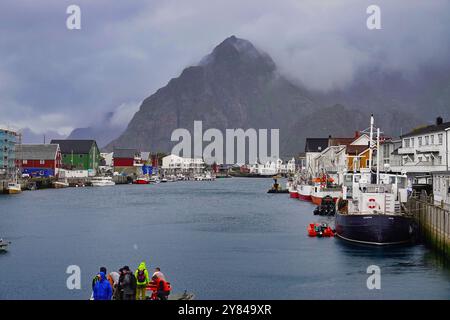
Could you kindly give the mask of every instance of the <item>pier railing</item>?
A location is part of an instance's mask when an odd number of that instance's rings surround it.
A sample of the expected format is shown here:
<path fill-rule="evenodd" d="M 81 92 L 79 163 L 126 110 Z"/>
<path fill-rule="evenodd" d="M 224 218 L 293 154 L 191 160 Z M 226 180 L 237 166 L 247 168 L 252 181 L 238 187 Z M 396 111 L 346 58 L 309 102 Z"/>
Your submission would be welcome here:
<path fill-rule="evenodd" d="M 427 244 L 428 244 L 448 258 L 450 258 L 450 210 L 446 207 L 436 205 L 432 196 L 422 195 L 414 195 L 408 200 L 407 207 L 408 211 L 413 215 L 417 223 L 419 236 Z"/>

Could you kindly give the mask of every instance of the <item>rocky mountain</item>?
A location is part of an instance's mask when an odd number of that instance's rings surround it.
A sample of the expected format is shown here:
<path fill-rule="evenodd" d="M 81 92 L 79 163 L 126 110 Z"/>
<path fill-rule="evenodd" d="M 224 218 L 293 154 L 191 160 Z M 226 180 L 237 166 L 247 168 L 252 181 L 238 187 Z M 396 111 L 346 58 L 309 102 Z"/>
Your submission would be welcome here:
<path fill-rule="evenodd" d="M 104 148 L 111 151 L 115 147 L 133 147 L 146 150 L 169 152 L 175 143 L 170 141 L 172 130 L 179 128 L 186 128 L 192 132 L 194 120 L 203 120 L 203 129 L 216 128 L 223 130 L 227 128 L 253 128 L 280 129 L 280 154 L 286 156 L 295 155 L 303 150 L 305 137 L 347 136 L 367 127 L 369 115 L 373 113 L 385 134 L 395 136 L 407 131 L 416 125 L 432 121 L 437 116 L 423 105 L 431 100 L 437 105 L 435 112 L 444 113 L 450 109 L 445 107 L 449 101 L 450 89 L 441 83 L 450 83 L 438 81 L 430 82 L 433 77 L 406 78 L 400 74 L 383 72 L 375 70 L 363 70 L 352 85 L 344 90 L 325 93 L 308 91 L 300 85 L 294 83 L 279 73 L 275 64 L 269 55 L 254 47 L 249 41 L 232 36 L 223 41 L 197 65 L 186 68 L 179 77 L 170 80 L 168 84 L 144 100 L 139 110 L 134 116 L 123 133 Z M 447 73 L 441 71 L 441 78 L 450 80 Z"/>
<path fill-rule="evenodd" d="M 124 146 L 169 152 L 171 148 L 170 138 L 173 130 L 177 128 L 184 128 L 192 130 L 194 120 L 203 120 L 203 129 L 216 128 L 223 130 L 227 128 L 256 128 L 280 128 L 281 152 L 287 152 L 291 147 L 282 143 L 290 136 L 286 128 L 293 126 L 298 120 L 316 110 L 318 106 L 306 91 L 295 85 L 278 73 L 274 62 L 267 54 L 257 49 L 248 41 L 232 36 L 221 43 L 196 66 L 186 68 L 178 78 L 170 80 L 168 84 L 143 101 L 139 111 L 135 115 L 122 135 L 107 146 L 109 150 L 116 146 Z"/>

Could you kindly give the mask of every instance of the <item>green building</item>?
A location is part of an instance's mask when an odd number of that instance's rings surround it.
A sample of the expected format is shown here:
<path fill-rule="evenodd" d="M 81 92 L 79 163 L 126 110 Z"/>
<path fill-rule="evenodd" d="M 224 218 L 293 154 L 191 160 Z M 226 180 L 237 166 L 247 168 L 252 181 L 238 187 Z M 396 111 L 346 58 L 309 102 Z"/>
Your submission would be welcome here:
<path fill-rule="evenodd" d="M 50 144 L 59 144 L 60 150 L 61 150 L 62 166 L 64 169 L 73 170 L 88 170 L 94 173 L 98 170 L 100 159 L 100 153 L 99 149 L 95 140 L 52 140 Z"/>

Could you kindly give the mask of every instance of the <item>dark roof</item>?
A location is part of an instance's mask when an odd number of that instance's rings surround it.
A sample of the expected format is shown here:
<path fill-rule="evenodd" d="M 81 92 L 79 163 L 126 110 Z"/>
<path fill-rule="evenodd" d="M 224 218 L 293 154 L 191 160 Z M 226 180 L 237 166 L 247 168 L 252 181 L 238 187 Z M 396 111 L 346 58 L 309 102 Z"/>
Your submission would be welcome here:
<path fill-rule="evenodd" d="M 116 158 L 133 158 L 137 155 L 139 155 L 139 153 L 137 149 L 116 148 L 115 149 L 114 147 L 113 153 L 113 157 Z"/>
<path fill-rule="evenodd" d="M 368 149 L 368 146 L 364 145 L 348 145 L 346 149 L 347 153 L 351 155 L 356 155 L 360 154 L 367 149 Z"/>
<path fill-rule="evenodd" d="M 17 158 L 24 160 L 54 160 L 56 157 L 58 149 L 58 144 L 22 144 L 16 146 Z"/>
<path fill-rule="evenodd" d="M 95 140 L 51 140 L 51 144 L 59 144 L 60 148 L 62 154 L 72 154 L 70 153 L 79 154 L 89 154 L 91 149 L 93 145 L 97 146 L 97 145 Z"/>
<path fill-rule="evenodd" d="M 328 147 L 329 139 L 330 138 L 306 138 L 305 148 L 305 152 L 320 152 L 324 150 Z"/>
<path fill-rule="evenodd" d="M 329 138 L 329 144 L 330 146 L 334 146 L 345 145 L 346 146 L 351 144 L 357 138 L 353 137 L 351 138 Z"/>
<path fill-rule="evenodd" d="M 430 125 L 428 126 L 415 129 L 410 132 L 406 134 L 401 136 L 401 138 L 403 138 L 418 135 L 442 131 L 444 131 L 449 128 L 450 128 L 450 122 L 444 122 L 446 123 Z"/>

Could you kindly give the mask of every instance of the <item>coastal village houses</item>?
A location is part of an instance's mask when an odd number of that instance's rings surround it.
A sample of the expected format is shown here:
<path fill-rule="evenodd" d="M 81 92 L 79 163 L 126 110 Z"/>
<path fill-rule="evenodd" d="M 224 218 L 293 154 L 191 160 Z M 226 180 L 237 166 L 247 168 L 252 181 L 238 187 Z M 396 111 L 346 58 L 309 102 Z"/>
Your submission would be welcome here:
<path fill-rule="evenodd" d="M 87 171 L 88 175 L 91 176 L 95 176 L 99 167 L 100 159 L 100 154 L 99 149 L 95 140 L 52 140 L 50 144 L 59 144 L 60 149 L 62 158 L 62 168 L 69 170 L 83 171 Z"/>
<path fill-rule="evenodd" d="M 60 168 L 62 166 L 60 149 L 58 144 L 22 144 L 17 155 L 18 161 L 23 173 L 33 177 L 54 177 L 58 176 Z"/>
<path fill-rule="evenodd" d="M 186 158 L 180 157 L 176 155 L 171 154 L 162 158 L 162 164 L 161 169 L 166 172 L 173 173 L 200 173 L 204 169 L 205 165 L 203 159 L 199 158 Z"/>
<path fill-rule="evenodd" d="M 306 138 L 305 151 L 306 167 L 309 172 L 314 175 L 324 172 L 335 176 L 338 184 L 342 179 L 342 173 L 345 171 L 353 171 L 368 167 L 369 147 L 369 137 L 365 134 L 361 134 L 357 131 L 353 137 L 349 138 L 335 138 L 330 136 L 327 138 Z"/>
<path fill-rule="evenodd" d="M 142 173 L 143 160 L 140 152 L 136 149 L 118 148 L 114 148 L 113 155 L 113 162 L 114 172 L 118 172 L 119 174 L 134 175 L 138 175 Z"/>
<path fill-rule="evenodd" d="M 450 122 L 443 122 L 442 118 L 438 117 L 435 124 L 416 129 L 406 134 L 401 136 L 401 145 L 397 150 L 400 161 L 400 166 L 391 166 L 391 171 L 402 171 L 406 173 L 428 173 L 440 171 L 449 171 L 450 129 Z"/>

